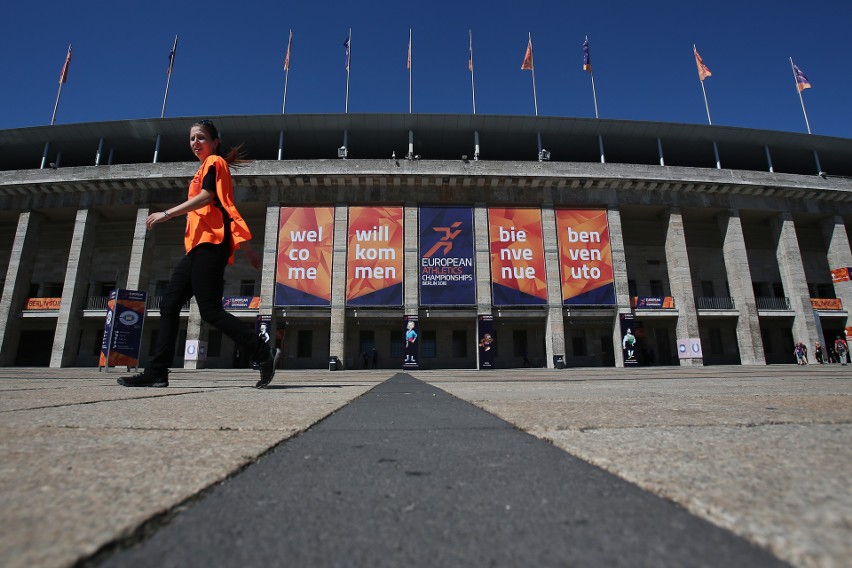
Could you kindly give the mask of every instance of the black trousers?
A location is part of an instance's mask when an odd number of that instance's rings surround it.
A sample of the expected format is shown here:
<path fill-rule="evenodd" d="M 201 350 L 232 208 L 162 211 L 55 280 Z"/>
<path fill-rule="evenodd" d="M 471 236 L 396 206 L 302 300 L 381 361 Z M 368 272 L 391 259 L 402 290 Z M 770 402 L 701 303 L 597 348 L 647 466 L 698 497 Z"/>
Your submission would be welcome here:
<path fill-rule="evenodd" d="M 168 285 L 160 303 L 160 328 L 153 356 L 146 369 L 146 373 L 160 375 L 166 373 L 174 357 L 180 324 L 180 313 L 182 306 L 194 296 L 198 304 L 202 319 L 220 330 L 237 344 L 244 353 L 256 356 L 260 349 L 260 340 L 237 318 L 223 309 L 222 302 L 224 283 L 224 271 L 230 254 L 229 245 L 225 243 L 217 245 L 204 243 L 194 248 L 181 259 L 173 271 Z"/>

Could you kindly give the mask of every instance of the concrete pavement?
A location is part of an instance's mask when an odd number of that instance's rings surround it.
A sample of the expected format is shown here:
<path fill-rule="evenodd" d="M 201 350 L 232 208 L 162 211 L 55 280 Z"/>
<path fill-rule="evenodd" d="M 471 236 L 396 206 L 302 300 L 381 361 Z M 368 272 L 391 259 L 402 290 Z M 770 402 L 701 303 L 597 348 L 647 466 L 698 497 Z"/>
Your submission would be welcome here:
<path fill-rule="evenodd" d="M 772 367 L 736 367 L 566 370 L 446 371 L 414 372 L 410 374 L 490 412 L 580 458 L 605 469 L 771 551 L 778 557 L 799 566 L 842 566 L 852 554 L 852 501 L 847 483 L 852 476 L 850 367 Z M 0 369 L 0 484 L 4 488 L 0 500 L 0 564 L 7 566 L 69 566 L 105 547 L 140 536 L 206 495 L 208 488 L 249 468 L 265 453 L 393 375 L 394 371 L 283 371 L 268 391 L 251 389 L 256 375 L 245 371 L 178 371 L 168 389 L 123 389 L 113 385 L 118 372 L 100 373 L 91 369 Z"/>

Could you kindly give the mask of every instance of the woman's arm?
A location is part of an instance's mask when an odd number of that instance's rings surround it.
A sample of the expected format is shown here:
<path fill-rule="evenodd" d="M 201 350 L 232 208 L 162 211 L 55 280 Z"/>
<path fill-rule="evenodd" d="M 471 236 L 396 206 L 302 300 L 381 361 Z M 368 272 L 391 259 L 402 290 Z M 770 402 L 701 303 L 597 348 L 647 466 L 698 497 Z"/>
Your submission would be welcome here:
<path fill-rule="evenodd" d="M 212 193 L 203 188 L 197 195 L 176 206 L 160 212 L 156 212 L 149 215 L 146 221 L 147 230 L 151 230 L 156 224 L 166 221 L 175 216 L 179 216 L 207 205 L 212 201 Z"/>

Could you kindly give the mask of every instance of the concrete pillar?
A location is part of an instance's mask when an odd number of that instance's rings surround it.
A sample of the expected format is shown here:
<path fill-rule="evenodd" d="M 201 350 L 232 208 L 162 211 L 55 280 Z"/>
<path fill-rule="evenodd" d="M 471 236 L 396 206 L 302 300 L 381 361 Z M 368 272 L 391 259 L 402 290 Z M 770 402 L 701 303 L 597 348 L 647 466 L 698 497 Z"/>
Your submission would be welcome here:
<path fill-rule="evenodd" d="M 38 238 L 43 221 L 43 216 L 37 212 L 25 211 L 20 213 L 0 301 L 0 365 L 5 366 L 13 365 L 17 354 L 21 330 L 21 312 L 27 297 L 38 245 Z"/>
<path fill-rule="evenodd" d="M 682 214 L 679 208 L 670 208 L 665 244 L 665 249 L 669 282 L 670 287 L 678 313 L 678 318 L 676 328 L 677 339 L 700 338 L 698 319 L 694 295 Z M 703 359 L 680 359 L 680 364 L 684 366 L 697 365 L 703 365 Z"/>
<path fill-rule="evenodd" d="M 483 203 L 476 203 L 474 207 L 474 237 L 475 265 L 477 284 L 476 294 L 477 300 L 477 315 L 492 315 L 491 276 L 490 243 L 488 221 L 488 207 Z M 477 356 L 477 368 L 479 368 L 478 328 L 474 339 Z"/>
<path fill-rule="evenodd" d="M 760 328 L 760 325 L 741 220 L 738 211 L 733 210 L 718 217 L 719 226 L 723 239 L 723 255 L 730 294 L 739 313 L 736 329 L 741 365 L 765 365 L 766 363 Z"/>
<path fill-rule="evenodd" d="M 330 336 L 329 355 L 339 357 L 342 366 L 346 364 L 345 352 L 346 296 L 346 279 L 348 224 L 348 207 L 344 204 L 339 204 L 335 206 L 334 223 L 334 234 L 332 268 L 331 308 L 330 321 Z"/>
<path fill-rule="evenodd" d="M 616 367 L 624 367 L 622 347 L 622 338 L 618 314 L 631 313 L 626 257 L 620 213 L 618 206 L 612 205 L 607 208 L 607 214 L 613 270 L 616 299 L 616 313 L 613 325 L 612 336 Z"/>
<path fill-rule="evenodd" d="M 833 216 L 823 222 L 823 230 L 826 240 L 828 253 L 827 258 L 830 269 L 852 267 L 852 253 L 844 221 L 841 216 Z M 852 280 L 833 283 L 836 297 L 841 300 L 842 306 L 848 313 L 852 310 Z M 849 317 L 843 326 L 849 326 Z M 825 338 L 826 341 L 832 341 L 834 338 Z"/>
<path fill-rule="evenodd" d="M 57 322 L 50 362 L 51 369 L 73 365 L 77 351 L 82 321 L 82 313 L 88 290 L 92 251 L 94 245 L 98 214 L 91 209 L 81 209 L 77 211 L 68 258 L 61 302 Z"/>
<path fill-rule="evenodd" d="M 186 342 L 195 340 L 206 341 L 207 333 L 206 327 L 200 315 L 200 311 L 196 300 L 193 296 L 190 301 L 189 317 L 187 323 L 186 338 Z M 183 369 L 198 369 L 203 367 L 203 362 L 198 360 L 185 360 L 183 364 Z M 177 345 L 177 355 L 181 356 L 185 353 L 186 343 Z"/>
<path fill-rule="evenodd" d="M 137 212 L 126 285 L 126 289 L 148 291 L 148 273 L 153 255 L 154 241 L 154 231 L 147 231 L 146 221 L 151 209 L 147 207 L 140 207 Z"/>
<path fill-rule="evenodd" d="M 278 230 L 280 215 L 280 207 L 277 202 L 270 202 L 267 206 L 266 212 L 262 253 L 261 279 L 260 286 L 260 302 L 259 315 L 271 316 L 273 311 L 275 284 L 278 237 Z"/>
<path fill-rule="evenodd" d="M 542 226 L 548 296 L 547 319 L 545 332 L 546 364 L 547 368 L 554 368 L 553 355 L 566 355 L 566 351 L 562 295 L 557 230 L 554 206 L 545 204 L 542 209 Z"/>
<path fill-rule="evenodd" d="M 418 206 L 408 203 L 404 208 L 404 240 L 403 244 L 404 266 L 403 275 L 404 315 L 418 315 L 419 311 L 419 251 L 418 247 L 419 239 Z M 399 322 L 400 330 L 403 322 Z"/>
<path fill-rule="evenodd" d="M 814 311 L 811 305 L 809 292 L 794 223 L 791 212 L 787 211 L 771 217 L 771 225 L 776 242 L 776 254 L 785 293 L 795 314 L 792 333 L 794 341 L 802 341 L 811 348 L 818 339 L 817 325 Z M 781 347 L 788 348 L 792 351 L 793 345 Z"/>

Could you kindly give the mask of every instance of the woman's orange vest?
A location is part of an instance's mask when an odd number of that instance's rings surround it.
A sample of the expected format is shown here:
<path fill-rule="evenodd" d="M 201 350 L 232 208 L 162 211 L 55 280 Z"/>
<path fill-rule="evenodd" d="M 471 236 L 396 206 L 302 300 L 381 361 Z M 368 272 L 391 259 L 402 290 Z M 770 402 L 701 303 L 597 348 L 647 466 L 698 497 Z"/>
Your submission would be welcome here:
<path fill-rule="evenodd" d="M 216 155 L 211 155 L 203 162 L 189 185 L 188 198 L 192 198 L 201 192 L 203 178 L 211 166 L 215 166 L 216 172 L 216 192 L 220 202 L 231 218 L 231 254 L 227 263 L 233 264 L 235 251 L 240 248 L 241 243 L 248 241 L 252 238 L 250 230 L 234 204 L 232 179 L 227 162 L 223 157 Z M 185 234 L 185 248 L 187 253 L 200 244 L 205 243 L 219 244 L 223 242 L 225 237 L 225 229 L 222 213 L 212 200 L 209 204 L 188 213 Z"/>

